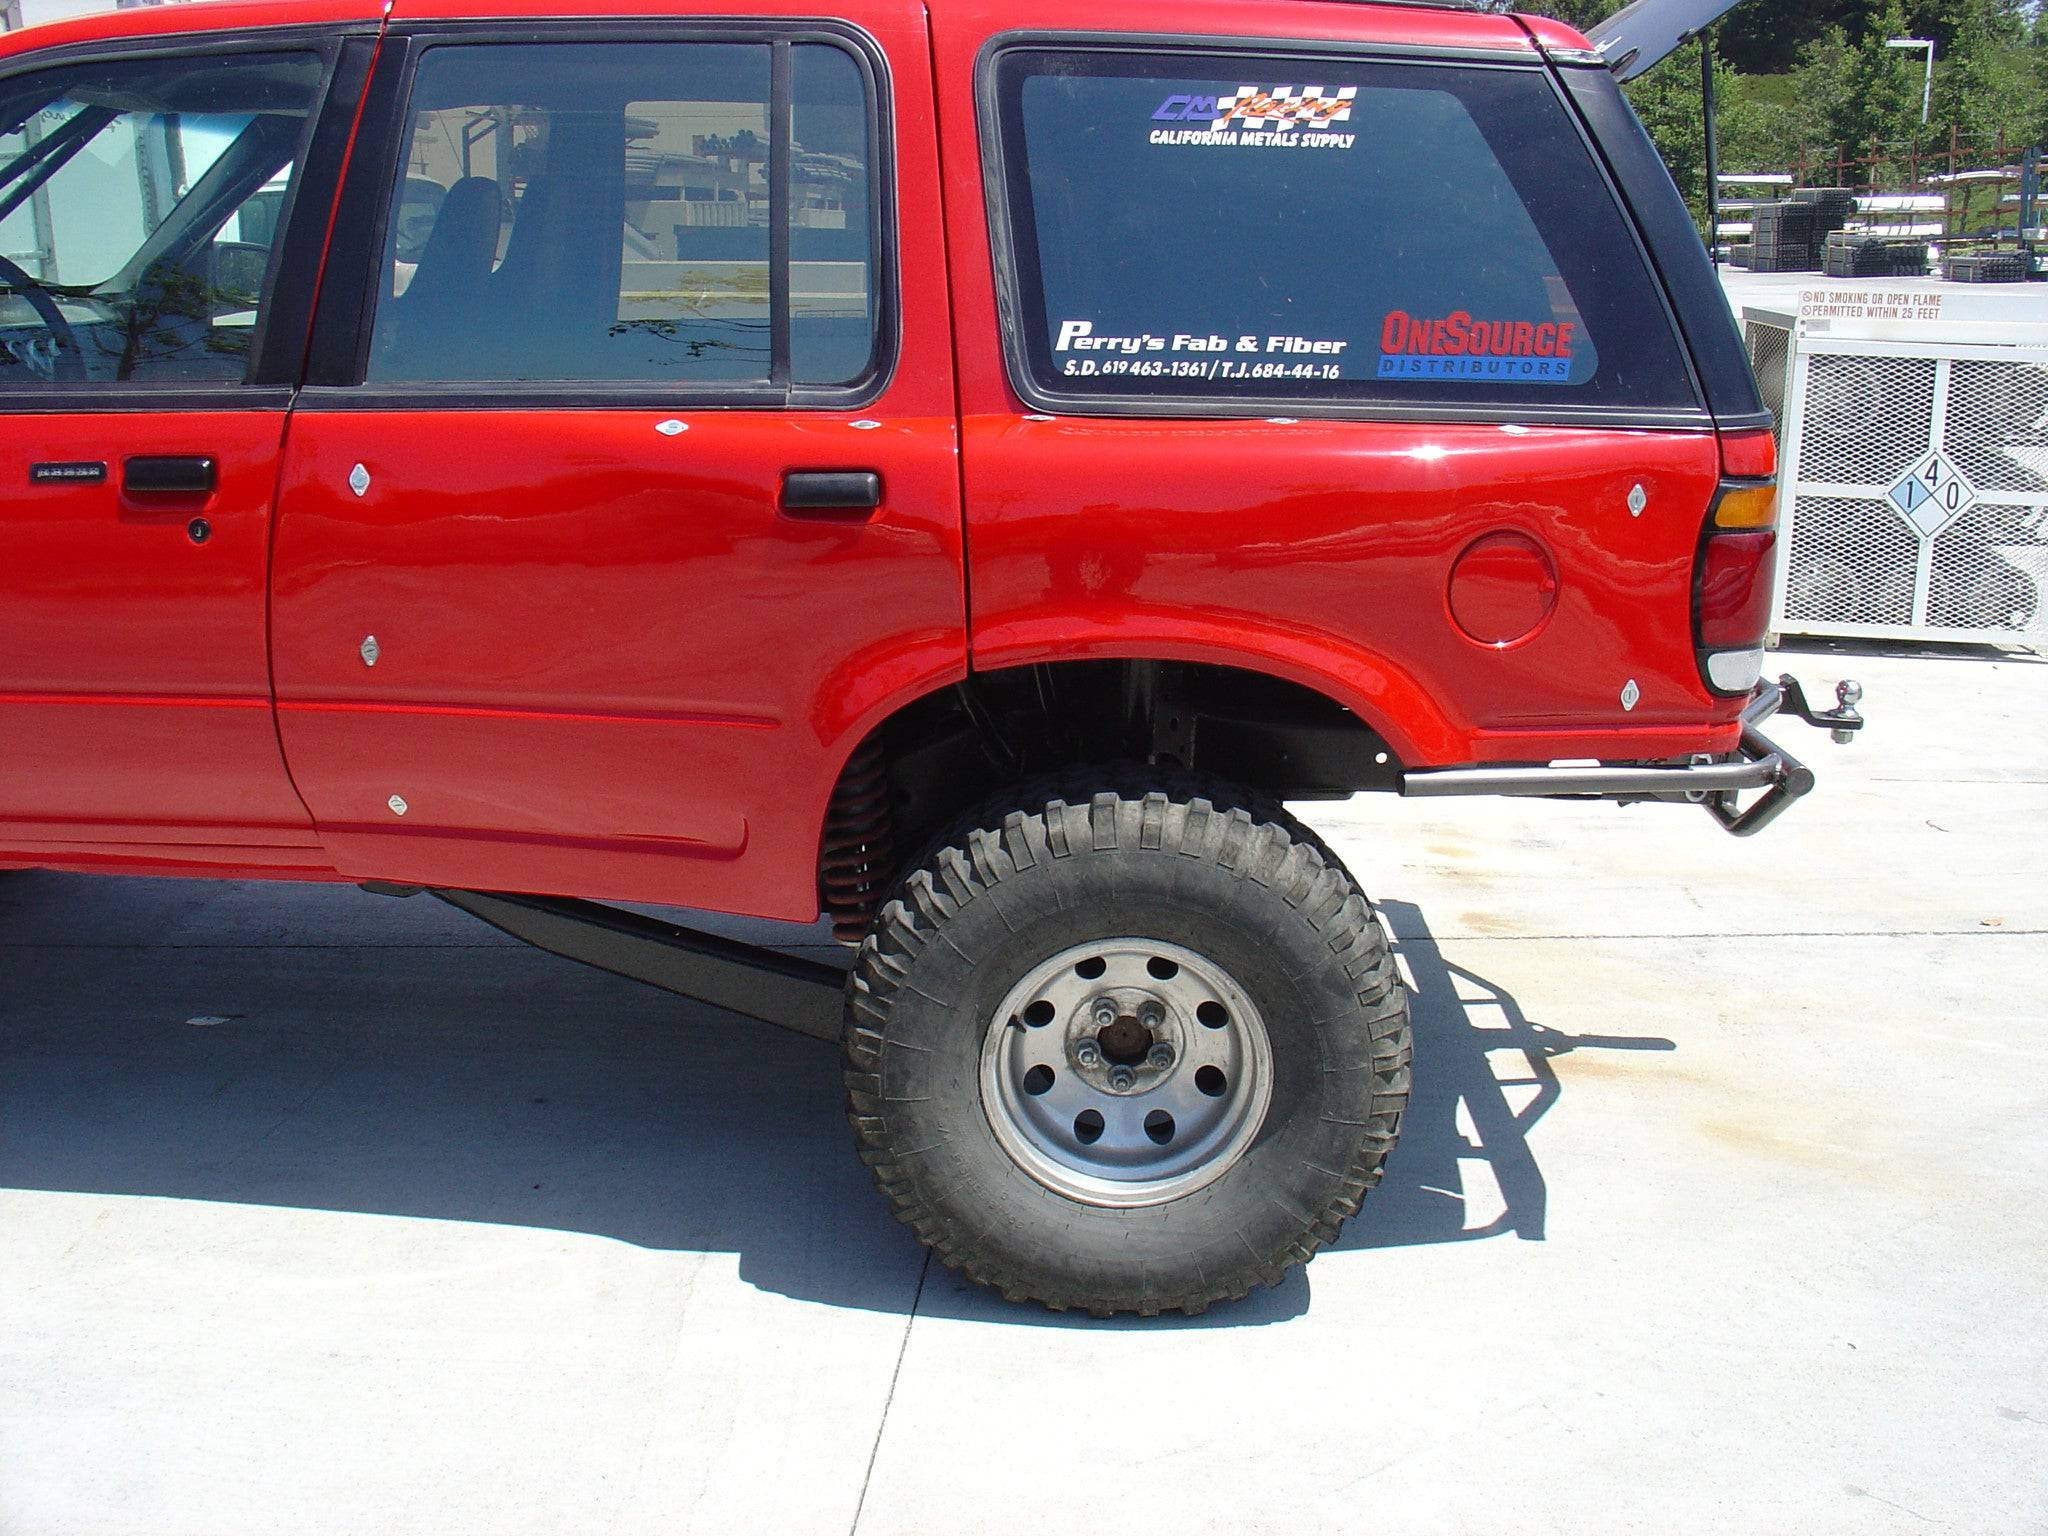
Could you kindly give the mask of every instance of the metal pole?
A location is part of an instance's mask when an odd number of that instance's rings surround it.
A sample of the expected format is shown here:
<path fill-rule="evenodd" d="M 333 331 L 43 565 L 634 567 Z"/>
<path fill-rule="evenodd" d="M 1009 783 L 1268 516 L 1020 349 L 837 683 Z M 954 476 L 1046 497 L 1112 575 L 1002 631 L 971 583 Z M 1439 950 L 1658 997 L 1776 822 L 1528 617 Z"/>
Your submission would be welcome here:
<path fill-rule="evenodd" d="M 1707 243 L 1711 261 L 1718 267 L 1719 216 L 1718 163 L 1712 41 L 1710 28 L 1700 33 L 1703 102 L 1707 229 Z"/>
<path fill-rule="evenodd" d="M 2023 156 L 2020 192 L 2019 249 L 2028 254 L 2030 267 L 2033 248 L 2031 234 L 2034 224 L 2040 181 L 2040 150 L 2038 145 L 2030 145 Z"/>

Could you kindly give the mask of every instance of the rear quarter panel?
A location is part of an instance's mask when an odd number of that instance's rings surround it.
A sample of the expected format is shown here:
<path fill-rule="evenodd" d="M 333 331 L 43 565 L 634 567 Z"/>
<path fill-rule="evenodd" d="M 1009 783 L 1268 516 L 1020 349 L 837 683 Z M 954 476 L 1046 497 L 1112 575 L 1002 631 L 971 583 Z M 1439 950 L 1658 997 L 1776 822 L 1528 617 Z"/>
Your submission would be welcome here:
<path fill-rule="evenodd" d="M 975 90 L 978 59 L 990 41 L 1017 29 L 1015 11 L 991 3 L 943 9 L 935 27 L 962 398 L 973 656 L 977 668 L 1092 656 L 1149 656 L 1249 666 L 1321 689 L 1376 728 L 1406 766 L 1573 757 L 1652 758 L 1733 747 L 1735 703 L 1713 698 L 1699 681 L 1689 632 L 1693 556 L 1719 471 L 1712 428 L 1658 430 L 1321 419 L 1184 419 L 1033 414 L 1013 389 L 1003 354 Z M 1206 0 L 1161 13 L 1141 6 L 1053 4 L 1032 14 L 1033 32 L 1388 42 L 1534 58 L 1530 37 L 1513 18 L 1449 11 Z M 1561 579 L 1555 611 L 1536 632 L 1505 648 L 1471 641 L 1452 622 L 1446 593 L 1453 563 L 1475 540 L 1502 529 L 1522 531 L 1549 550 Z M 1646 500 L 1639 516 L 1628 505 L 1639 484 Z"/>

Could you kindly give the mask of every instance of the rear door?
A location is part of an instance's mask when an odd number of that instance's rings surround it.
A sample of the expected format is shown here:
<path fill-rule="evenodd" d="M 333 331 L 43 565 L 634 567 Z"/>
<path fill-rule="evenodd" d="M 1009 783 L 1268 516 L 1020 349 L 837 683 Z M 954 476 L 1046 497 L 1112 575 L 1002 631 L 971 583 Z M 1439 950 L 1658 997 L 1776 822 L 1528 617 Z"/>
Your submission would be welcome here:
<path fill-rule="evenodd" d="M 894 125 L 930 121 L 922 8 L 887 0 L 828 23 L 675 18 L 468 22 L 453 5 L 414 5 L 395 13 L 363 128 L 384 152 L 358 152 L 320 311 L 312 370 L 290 433 L 276 561 L 276 678 L 285 751 L 326 844 L 347 872 L 426 883 L 688 904 L 799 918 L 815 915 L 817 835 L 831 786 L 854 741 L 897 688 L 943 683 L 965 671 L 958 474 L 933 144 Z M 924 209 L 897 219 L 898 179 Z"/>
<path fill-rule="evenodd" d="M 299 28 L 108 44 L 0 67 L 0 503 L 0 844 L 51 857 L 142 843 L 169 862 L 317 863 L 309 823 L 286 778 L 272 719 L 266 639 L 266 573 L 279 444 L 305 338 L 315 269 L 376 22 L 358 40 Z"/>

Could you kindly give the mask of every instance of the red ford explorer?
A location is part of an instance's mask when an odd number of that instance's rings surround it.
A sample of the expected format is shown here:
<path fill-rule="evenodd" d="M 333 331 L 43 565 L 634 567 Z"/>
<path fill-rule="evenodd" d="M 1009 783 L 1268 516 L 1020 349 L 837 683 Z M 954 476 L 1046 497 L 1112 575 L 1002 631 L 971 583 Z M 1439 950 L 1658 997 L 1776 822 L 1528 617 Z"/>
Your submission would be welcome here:
<path fill-rule="evenodd" d="M 1312 0 L 840 0 L 823 12 L 761 0 L 309 0 L 127 12 L 0 40 L 0 866 L 359 883 L 439 895 L 543 947 L 844 1041 L 850 1120 L 883 1195 L 944 1261 L 1014 1297 L 1097 1311 L 1200 1310 L 1308 1258 L 1356 1211 L 1396 1142 L 1409 1083 L 1408 1009 L 1384 933 L 1358 884 L 1280 802 L 1357 793 L 1580 795 L 1700 803 L 1738 833 L 1760 828 L 1812 782 L 1757 726 L 1781 706 L 1846 736 L 1861 720 L 1760 678 L 1774 517 L 1771 425 L 1685 205 L 1596 50 L 1557 24 L 1467 9 Z M 619 903 L 830 923 L 855 953 L 850 974 L 658 923 Z"/>

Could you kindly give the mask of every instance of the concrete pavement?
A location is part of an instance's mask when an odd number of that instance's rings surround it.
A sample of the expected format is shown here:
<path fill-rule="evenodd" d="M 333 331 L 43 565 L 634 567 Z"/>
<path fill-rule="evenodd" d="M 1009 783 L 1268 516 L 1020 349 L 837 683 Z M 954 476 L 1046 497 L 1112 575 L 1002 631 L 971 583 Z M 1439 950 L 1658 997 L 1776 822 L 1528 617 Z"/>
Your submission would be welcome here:
<path fill-rule="evenodd" d="M 526 950 L 438 904 L 329 889 L 17 876 L 0 889 L 0 1533 L 709 1532 L 1560 1532 L 2043 1532 L 2048 1511 L 2048 662 L 1972 652 L 1909 657 L 1810 649 L 1783 659 L 1811 683 L 1860 676 L 1873 726 L 1848 750 L 1799 725 L 1783 733 L 1822 773 L 1821 789 L 1758 840 L 1731 840 L 1693 810 L 1501 802 L 1300 806 L 1382 902 L 1417 990 L 1418 1100 L 1389 1176 L 1338 1248 L 1276 1290 L 1194 1321 L 1093 1323 L 1004 1305 L 925 1261 L 868 1187 L 841 1118 L 833 1051 Z"/>

